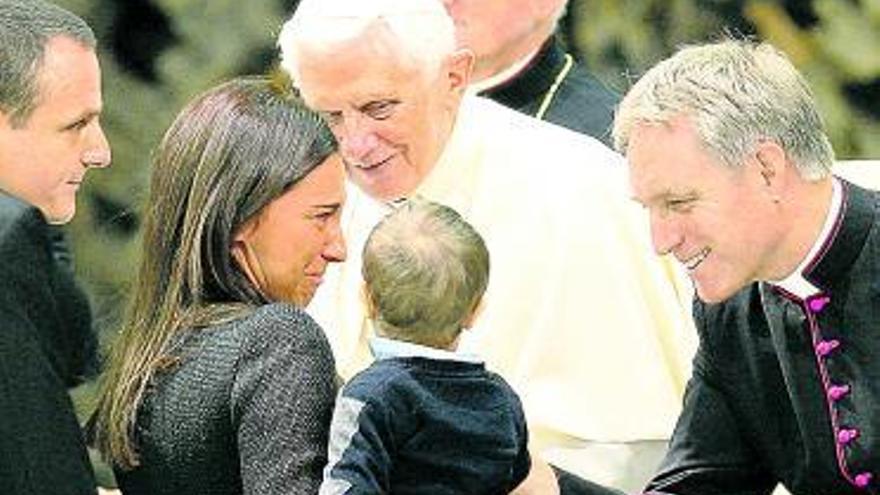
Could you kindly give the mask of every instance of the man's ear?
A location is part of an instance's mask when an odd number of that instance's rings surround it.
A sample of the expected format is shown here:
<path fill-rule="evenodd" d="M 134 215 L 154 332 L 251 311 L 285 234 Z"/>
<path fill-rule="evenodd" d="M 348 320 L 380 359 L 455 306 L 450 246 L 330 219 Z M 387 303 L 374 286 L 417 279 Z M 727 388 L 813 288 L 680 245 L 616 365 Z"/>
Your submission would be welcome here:
<path fill-rule="evenodd" d="M 471 50 L 462 48 L 454 51 L 447 59 L 447 75 L 449 83 L 449 88 L 451 92 L 455 93 L 459 96 L 463 95 L 470 82 L 471 76 L 475 61 L 475 55 Z"/>
<path fill-rule="evenodd" d="M 783 148 L 777 142 L 766 140 L 768 141 L 762 141 L 758 144 L 754 155 L 757 168 L 757 172 L 760 176 L 760 180 L 767 191 L 777 203 L 783 192 L 785 178 L 785 174 L 789 171 L 790 164 L 787 156 Z"/>

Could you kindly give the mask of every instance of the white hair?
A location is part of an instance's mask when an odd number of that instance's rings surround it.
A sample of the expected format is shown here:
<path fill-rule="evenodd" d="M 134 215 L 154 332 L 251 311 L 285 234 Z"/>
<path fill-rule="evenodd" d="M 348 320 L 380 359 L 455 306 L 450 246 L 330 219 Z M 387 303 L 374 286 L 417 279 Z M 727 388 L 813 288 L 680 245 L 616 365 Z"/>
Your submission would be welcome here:
<path fill-rule="evenodd" d="M 440 0 L 301 0 L 292 17 L 284 24 L 278 42 L 281 53 L 281 67 L 290 75 L 294 85 L 298 86 L 299 74 L 299 59 L 303 46 L 328 48 L 346 42 L 356 41 L 370 33 L 377 27 L 391 37 L 375 41 L 392 44 L 383 47 L 393 49 L 426 74 L 438 70 L 445 58 L 455 51 L 455 26 Z"/>
<path fill-rule="evenodd" d="M 616 113 L 613 131 L 615 148 L 625 154 L 632 129 L 640 123 L 668 123 L 678 116 L 690 118 L 705 148 L 728 166 L 737 167 L 761 140 L 769 140 L 779 144 L 805 180 L 819 180 L 830 175 L 833 162 L 833 152 L 811 92 L 806 82 L 785 55 L 771 45 L 744 40 L 727 39 L 704 45 L 687 46 L 649 70 L 630 90 L 621 102 Z"/>

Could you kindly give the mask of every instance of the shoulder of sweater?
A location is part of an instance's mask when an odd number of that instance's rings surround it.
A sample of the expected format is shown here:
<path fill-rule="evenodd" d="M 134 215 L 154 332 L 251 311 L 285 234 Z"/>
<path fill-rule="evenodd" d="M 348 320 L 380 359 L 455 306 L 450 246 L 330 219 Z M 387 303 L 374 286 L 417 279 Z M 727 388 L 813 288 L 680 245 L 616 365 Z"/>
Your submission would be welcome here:
<path fill-rule="evenodd" d="M 329 348 L 326 337 L 320 326 L 302 309 L 287 303 L 276 302 L 261 306 L 245 317 L 229 324 L 243 339 L 246 347 L 268 348 L 284 346 L 293 346 L 301 348 L 317 347 L 319 349 Z"/>
<path fill-rule="evenodd" d="M 419 358 L 389 358 L 375 361 L 369 366 L 352 377 L 343 387 L 342 395 L 366 403 L 391 403 L 404 402 L 421 394 L 424 386 L 419 377 L 424 369 Z"/>
<path fill-rule="evenodd" d="M 459 382 L 463 379 L 478 378 L 485 381 L 489 381 L 506 392 L 516 395 L 511 386 L 499 375 L 486 369 L 482 364 L 420 358 L 390 358 L 375 361 L 368 367 L 357 374 L 345 385 L 343 395 L 356 398 L 364 402 L 369 402 L 378 396 L 384 400 L 390 397 L 405 397 L 419 395 L 426 386 L 425 380 L 434 382 L 448 380 Z"/>
<path fill-rule="evenodd" d="M 342 396 L 355 398 L 363 402 L 370 402 L 378 398 L 383 398 L 387 390 L 394 388 L 408 388 L 413 381 L 408 369 L 397 359 L 384 359 L 375 361 L 352 377 L 343 387 Z"/>
<path fill-rule="evenodd" d="M 501 388 L 513 395 L 517 395 L 513 388 L 509 383 L 503 376 L 496 372 L 487 369 L 485 372 L 486 376 L 497 384 Z"/>

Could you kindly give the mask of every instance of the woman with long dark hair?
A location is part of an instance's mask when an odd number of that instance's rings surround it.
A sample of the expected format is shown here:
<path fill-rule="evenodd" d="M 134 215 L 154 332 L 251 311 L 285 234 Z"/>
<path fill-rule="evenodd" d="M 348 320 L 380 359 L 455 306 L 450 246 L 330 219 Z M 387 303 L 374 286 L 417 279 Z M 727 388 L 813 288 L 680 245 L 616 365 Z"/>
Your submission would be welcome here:
<path fill-rule="evenodd" d="M 326 459 L 327 434 L 337 387 L 333 356 L 322 330 L 301 309 L 313 296 L 328 263 L 344 260 L 345 250 L 338 223 L 343 196 L 344 171 L 332 135 L 319 117 L 305 108 L 282 84 L 256 77 L 240 78 L 211 89 L 191 102 L 174 121 L 155 153 L 144 232 L 142 260 L 129 309 L 106 371 L 95 421 L 97 447 L 113 465 L 125 495 L 280 493 L 316 493 Z"/>

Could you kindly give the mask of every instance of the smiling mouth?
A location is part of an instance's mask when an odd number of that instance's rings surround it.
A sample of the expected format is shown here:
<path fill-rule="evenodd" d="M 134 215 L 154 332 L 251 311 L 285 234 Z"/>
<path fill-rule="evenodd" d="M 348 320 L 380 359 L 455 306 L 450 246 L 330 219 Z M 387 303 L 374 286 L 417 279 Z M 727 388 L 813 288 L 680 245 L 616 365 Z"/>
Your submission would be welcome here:
<path fill-rule="evenodd" d="M 699 252 L 694 256 L 681 262 L 685 267 L 689 271 L 693 271 L 707 258 L 711 251 L 711 248 L 706 247 Z"/>
<path fill-rule="evenodd" d="M 355 168 L 365 171 L 369 171 L 374 170 L 388 163 L 394 156 L 390 156 L 373 164 L 359 163 L 354 163 Z"/>

